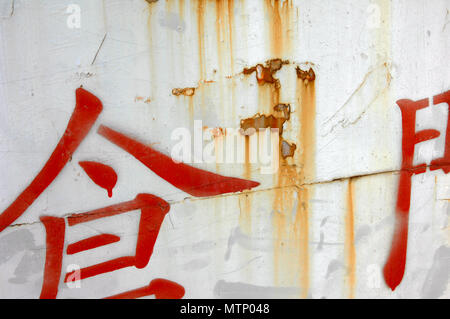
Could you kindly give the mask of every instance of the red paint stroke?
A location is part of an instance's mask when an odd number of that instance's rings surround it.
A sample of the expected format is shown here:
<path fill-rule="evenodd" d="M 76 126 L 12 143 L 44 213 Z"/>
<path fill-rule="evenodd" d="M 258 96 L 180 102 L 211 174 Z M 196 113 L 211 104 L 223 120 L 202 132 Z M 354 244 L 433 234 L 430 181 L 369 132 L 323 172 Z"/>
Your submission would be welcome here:
<path fill-rule="evenodd" d="M 107 299 L 134 299 L 142 297 L 151 295 L 155 295 L 155 299 L 180 299 L 184 296 L 185 292 L 184 287 L 172 281 L 164 279 L 153 279 L 148 286 L 143 287 L 122 293 L 104 298 Z"/>
<path fill-rule="evenodd" d="M 102 103 L 97 97 L 82 88 L 76 89 L 76 106 L 64 133 L 50 157 L 42 169 L 30 184 L 0 216 L 0 232 L 2 231 L 24 213 L 27 209 L 53 181 L 72 157 L 73 154 L 90 130 L 102 110 Z"/>
<path fill-rule="evenodd" d="M 412 177 L 415 174 L 425 173 L 427 168 L 426 164 L 413 165 L 415 145 L 421 142 L 437 138 L 440 134 L 439 131 L 432 129 L 423 130 L 418 132 L 415 131 L 416 119 L 416 112 L 429 106 L 428 98 L 416 101 L 405 99 L 397 101 L 402 115 L 402 161 L 396 209 L 396 218 L 392 243 L 390 252 L 386 263 L 384 267 L 383 272 L 386 284 L 393 290 L 400 284 L 403 278 L 405 269 L 407 252 L 408 230 L 409 216 L 411 197 Z M 447 126 L 444 157 L 431 161 L 430 170 L 442 169 L 446 173 L 450 172 L 450 90 L 434 97 L 434 104 L 445 103 L 449 104 L 449 115 L 447 121 Z"/>
<path fill-rule="evenodd" d="M 442 169 L 446 174 L 450 172 L 450 90 L 438 95 L 433 97 L 433 101 L 434 105 L 442 103 L 446 103 L 448 107 L 448 113 L 446 133 L 445 144 L 445 149 L 443 158 L 436 159 L 431 162 L 430 170 Z"/>
<path fill-rule="evenodd" d="M 200 197 L 211 196 L 234 192 L 238 192 L 256 187 L 259 183 L 253 181 L 219 175 L 187 165 L 183 163 L 176 163 L 169 157 L 157 151 L 152 148 L 137 141 L 108 127 L 101 125 L 98 130 L 99 134 L 123 149 L 128 152 L 159 176 L 174 186 L 193 196 Z"/>
<path fill-rule="evenodd" d="M 117 175 L 114 169 L 107 165 L 100 163 L 92 161 L 83 161 L 78 163 L 79 164 L 95 184 L 107 190 L 109 197 L 112 197 L 112 191 L 117 182 Z"/>
<path fill-rule="evenodd" d="M 153 195 L 147 194 L 138 194 L 134 200 L 129 201 L 86 212 L 71 215 L 67 217 L 69 226 L 73 226 L 78 224 L 87 222 L 98 219 L 112 216 L 126 212 L 139 209 L 144 208 L 162 209 L 166 214 L 169 210 L 171 206 L 166 202 L 160 198 Z"/>
<path fill-rule="evenodd" d="M 119 214 L 128 211 L 136 209 L 140 209 L 141 213 L 135 256 L 127 256 L 118 258 L 81 269 L 79 278 L 74 279 L 79 280 L 127 267 L 134 266 L 139 269 L 146 267 L 151 256 L 161 226 L 165 216 L 168 212 L 170 208 L 169 204 L 160 198 L 149 194 L 138 194 L 134 200 L 85 213 L 69 216 L 68 219 L 69 226 Z M 75 271 L 66 274 L 64 282 L 68 282 Z"/>
<path fill-rule="evenodd" d="M 67 254 L 70 255 L 78 253 L 83 251 L 92 249 L 103 246 L 120 241 L 120 237 L 110 234 L 102 234 L 100 235 L 94 236 L 77 242 L 72 244 L 68 245 L 67 250 Z"/>
<path fill-rule="evenodd" d="M 65 231 L 65 223 L 63 218 L 60 218 L 48 216 L 42 216 L 40 219 L 44 225 L 46 230 L 46 256 L 44 274 L 42 288 L 40 296 L 40 299 L 55 299 L 57 295 L 61 272 L 63 254 Z"/>

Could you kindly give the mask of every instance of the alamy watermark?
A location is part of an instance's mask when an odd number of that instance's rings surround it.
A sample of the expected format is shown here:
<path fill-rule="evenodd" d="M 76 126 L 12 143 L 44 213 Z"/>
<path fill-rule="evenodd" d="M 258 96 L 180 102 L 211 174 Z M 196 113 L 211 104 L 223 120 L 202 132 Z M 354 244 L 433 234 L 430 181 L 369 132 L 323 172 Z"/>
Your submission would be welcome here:
<path fill-rule="evenodd" d="M 183 127 L 174 129 L 171 134 L 171 139 L 177 142 L 171 149 L 171 156 L 173 161 L 177 163 L 194 163 L 198 164 L 202 163 L 233 164 L 255 164 L 259 166 L 261 174 L 273 174 L 277 172 L 279 167 L 279 146 L 280 140 L 278 128 L 264 128 L 258 129 L 250 128 L 246 130 L 239 128 L 217 128 L 209 130 L 205 132 L 201 120 L 194 120 L 193 133 L 187 128 Z"/>

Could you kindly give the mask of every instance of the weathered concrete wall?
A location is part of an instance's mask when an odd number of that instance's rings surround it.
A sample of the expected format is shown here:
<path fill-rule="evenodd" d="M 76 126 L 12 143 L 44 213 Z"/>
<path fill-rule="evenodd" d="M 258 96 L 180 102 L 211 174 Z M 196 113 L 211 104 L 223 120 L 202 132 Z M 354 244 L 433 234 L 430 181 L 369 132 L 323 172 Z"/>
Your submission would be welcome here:
<path fill-rule="evenodd" d="M 51 297 L 41 291 L 57 287 L 57 298 L 102 298 L 145 286 L 158 277 L 184 286 L 184 298 L 420 298 L 449 298 L 450 238 L 448 206 L 450 178 L 446 173 L 446 137 L 449 95 L 432 98 L 449 90 L 450 1 L 442 0 L 302 1 L 116 0 L 2 0 L 0 8 L 0 171 L 0 298 L 24 298 Z M 244 138 L 244 160 L 231 163 L 186 163 L 193 167 L 219 174 L 258 182 L 259 186 L 239 192 L 193 195 L 156 174 L 126 150 L 96 132 L 103 124 L 169 156 L 177 142 L 170 137 L 177 128 L 187 128 L 192 134 L 192 147 L 199 131 L 206 137 L 203 146 L 223 146 L 232 129 L 273 127 L 280 129 L 274 140 L 280 143 L 280 150 L 272 153 L 274 164 L 279 157 L 279 167 L 273 172 L 263 172 L 261 162 L 251 163 L 251 145 L 260 133 Z M 142 215 L 136 210 L 71 226 L 70 219 L 77 214 L 133 200 L 139 192 L 156 195 L 171 205 L 157 236 L 151 259 L 141 267 L 126 267 L 65 284 L 65 274 L 80 267 L 82 278 L 88 266 L 134 254 Z M 67 156 L 67 163 L 40 195 L 36 189 L 46 183 L 41 180 L 23 197 L 18 197 L 41 170 L 65 131 L 75 107 L 75 90 L 81 86 L 99 99 L 104 108 L 74 154 L 63 150 L 58 160 Z M 112 167 L 118 176 L 111 198 L 79 165 L 79 161 L 95 161 Z M 121 241 L 70 255 L 66 250 L 73 242 L 102 234 L 119 236 Z M 396 102 L 402 99 L 427 100 L 412 123 Z M 408 244 L 403 278 L 401 244 L 395 245 L 396 236 Z M 417 137 L 407 135 L 407 124 L 417 131 L 435 129 Z M 59 231 L 41 216 L 60 217 Z M 61 256 L 60 275 L 48 264 Z M 414 163 L 407 161 L 411 143 L 418 143 L 413 151 Z M 406 214 L 407 238 L 400 238 Z M 426 173 L 412 165 L 428 164 Z M 385 266 L 392 250 L 393 267 Z M 412 179 L 410 202 L 407 182 Z M 409 214 L 403 202 L 410 203 Z M 404 110 L 414 108 L 412 101 Z M 5 216 L 19 212 L 13 219 Z"/>

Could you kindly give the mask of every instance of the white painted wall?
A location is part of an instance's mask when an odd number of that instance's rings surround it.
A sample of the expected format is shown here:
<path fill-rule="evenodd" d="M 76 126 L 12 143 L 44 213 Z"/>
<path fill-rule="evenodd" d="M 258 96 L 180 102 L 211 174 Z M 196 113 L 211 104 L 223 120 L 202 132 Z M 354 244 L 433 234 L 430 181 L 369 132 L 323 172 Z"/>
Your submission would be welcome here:
<path fill-rule="evenodd" d="M 75 90 L 81 85 L 101 99 L 104 108 L 96 124 L 59 176 L 23 215 L 0 234 L 0 298 L 38 298 L 41 291 L 45 259 L 45 230 L 38 218 L 43 215 L 65 216 L 133 199 L 140 192 L 152 193 L 171 203 L 171 209 L 160 230 L 152 258 L 145 269 L 127 268 L 81 281 L 81 288 L 70 289 L 61 279 L 58 298 L 100 298 L 144 286 L 155 278 L 166 278 L 185 286 L 185 298 L 259 297 L 280 298 L 310 297 L 315 298 L 448 298 L 450 240 L 448 208 L 450 177 L 440 170 L 413 176 L 408 249 L 405 276 L 395 292 L 387 287 L 381 273 L 391 245 L 401 157 L 402 121 L 397 99 L 424 99 L 449 90 L 450 2 L 446 0 L 292 1 L 285 12 L 280 3 L 280 22 L 276 23 L 275 6 L 261 1 L 235 1 L 220 10 L 214 1 L 204 1 L 204 10 L 198 10 L 199 1 L 91 0 L 0 0 L 0 211 L 4 211 L 40 170 L 63 133 L 75 105 Z M 290 103 L 293 112 L 282 136 L 300 147 L 286 165 L 298 176 L 283 183 L 280 174 L 261 174 L 256 164 L 248 170 L 244 164 L 196 165 L 219 174 L 256 180 L 262 184 L 250 192 L 198 199 L 173 187 L 128 154 L 94 133 L 100 123 L 112 127 L 169 154 L 176 141 L 171 140 L 171 132 L 178 127 L 192 128 L 194 118 L 207 127 L 238 128 L 241 119 L 271 110 L 273 94 L 258 84 L 254 75 L 244 75 L 243 69 L 277 57 L 291 62 L 276 73 L 281 85 L 279 103 Z M 119 243 L 63 258 L 63 274 L 70 263 L 84 267 L 129 253 L 134 250 L 139 216 L 137 212 L 92 222 L 69 233 L 65 243 L 109 231 L 122 237 Z M 417 129 L 439 128 L 441 136 L 416 147 L 417 163 L 443 156 L 447 109 L 445 104 L 418 112 Z M 302 99 L 299 95 L 295 70 L 296 65 L 315 70 L 315 111 L 312 144 L 302 150 Z M 94 160 L 113 166 L 119 177 L 112 199 L 92 182 L 77 163 L 83 160 Z M 197 87 L 193 97 L 173 96 L 172 88 Z M 80 26 L 68 24 L 74 16 L 66 10 L 72 3 L 80 8 Z M 353 190 L 353 228 L 349 222 L 349 180 Z M 301 202 L 307 206 L 305 218 L 300 224 L 294 221 Z M 301 177 L 305 157 L 313 159 L 305 178 Z M 354 249 L 354 260 L 348 255 Z"/>

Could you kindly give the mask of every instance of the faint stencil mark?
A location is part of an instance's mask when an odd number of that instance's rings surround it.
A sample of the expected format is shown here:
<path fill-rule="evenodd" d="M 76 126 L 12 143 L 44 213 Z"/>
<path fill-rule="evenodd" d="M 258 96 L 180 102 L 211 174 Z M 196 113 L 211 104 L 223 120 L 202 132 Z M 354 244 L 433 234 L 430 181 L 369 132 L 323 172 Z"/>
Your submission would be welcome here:
<path fill-rule="evenodd" d="M 215 245 L 215 243 L 216 242 L 203 240 L 204 241 L 201 241 L 192 245 L 192 251 L 196 253 L 201 253 L 206 252 L 213 249 Z"/>
<path fill-rule="evenodd" d="M 34 239 L 32 234 L 29 230 L 21 229 L 1 237 L 0 242 L 0 264 L 5 263 L 17 254 L 24 253 L 22 258 L 16 268 L 14 272 L 15 277 L 9 279 L 9 282 L 17 284 L 25 283 L 31 275 L 41 272 L 45 261 L 45 251 L 44 247 L 39 247 L 35 245 Z"/>
<path fill-rule="evenodd" d="M 320 251 L 323 249 L 324 241 L 324 234 L 321 230 L 320 235 L 320 240 L 317 247 L 317 250 Z"/>
<path fill-rule="evenodd" d="M 159 15 L 159 22 L 160 26 L 162 26 L 181 33 L 185 31 L 186 27 L 186 25 L 183 19 L 178 15 L 174 13 L 166 11 L 162 11 Z"/>
<path fill-rule="evenodd" d="M 253 238 L 245 234 L 241 231 L 240 227 L 235 227 L 232 231 L 228 240 L 228 245 L 227 250 L 225 254 L 225 260 L 228 260 L 230 258 L 232 247 L 237 243 L 242 247 L 249 250 L 260 251 L 270 251 L 272 248 L 272 243 L 270 239 L 262 238 Z"/>
<path fill-rule="evenodd" d="M 325 225 L 326 224 L 329 217 L 330 216 L 327 216 L 323 218 L 320 225 L 321 230 L 320 231 L 320 239 L 317 248 L 318 251 L 321 251 L 323 249 L 324 241 L 324 231 L 323 233 L 322 229 Z"/>
<path fill-rule="evenodd" d="M 297 296 L 301 293 L 301 289 L 294 287 L 281 287 L 259 286 L 238 282 L 233 283 L 224 281 L 225 280 L 219 280 L 216 284 L 214 288 L 214 296 L 217 298 L 232 299 L 230 298 L 242 299 L 266 299 L 287 298 L 291 298 Z"/>
<path fill-rule="evenodd" d="M 210 264 L 210 260 L 208 259 L 194 259 L 183 265 L 182 268 L 186 271 L 193 271 L 202 269 L 206 267 Z"/>
<path fill-rule="evenodd" d="M 429 299 L 434 298 L 438 298 L 442 296 L 446 289 L 449 281 L 450 267 L 450 247 L 442 246 L 436 250 L 433 260 L 433 264 L 429 270 L 422 288 L 422 298 L 426 298 Z"/>
<path fill-rule="evenodd" d="M 0 18 L 5 19 L 11 18 L 14 14 L 15 7 L 15 3 L 14 0 L 2 0 L 0 4 Z"/>
<path fill-rule="evenodd" d="M 361 240 L 369 235 L 371 232 L 372 231 L 370 226 L 368 225 L 363 225 L 357 229 L 355 236 L 355 244 L 356 244 Z"/>
<path fill-rule="evenodd" d="M 334 259 L 329 264 L 327 270 L 326 278 L 328 278 L 331 274 L 340 269 L 346 269 L 346 268 L 342 262 L 338 260 Z"/>

